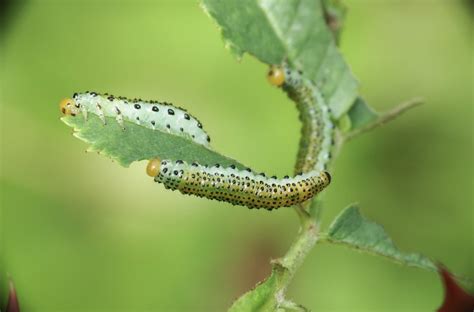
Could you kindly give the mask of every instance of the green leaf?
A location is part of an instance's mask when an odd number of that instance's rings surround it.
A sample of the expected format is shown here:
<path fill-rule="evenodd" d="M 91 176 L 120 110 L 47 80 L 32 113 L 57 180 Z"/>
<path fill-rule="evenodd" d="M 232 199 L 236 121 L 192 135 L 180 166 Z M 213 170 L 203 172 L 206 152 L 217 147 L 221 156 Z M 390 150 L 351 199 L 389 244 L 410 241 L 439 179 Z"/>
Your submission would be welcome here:
<path fill-rule="evenodd" d="M 96 151 L 115 160 L 124 167 L 128 167 L 132 162 L 142 160 L 158 157 L 162 159 L 183 160 L 190 163 L 194 161 L 204 164 L 213 164 L 217 163 L 227 166 L 234 164 L 239 167 L 244 168 L 239 163 L 188 139 L 164 132 L 158 130 L 154 130 L 125 121 L 125 130 L 112 118 L 108 117 L 106 126 L 96 115 L 89 114 L 87 121 L 81 116 L 72 117 L 71 115 L 60 119 L 69 126 L 74 128 L 74 136 L 84 141 L 90 145 L 87 151 Z"/>
<path fill-rule="evenodd" d="M 371 108 L 367 104 L 363 98 L 358 97 L 353 105 L 350 109 L 347 114 L 350 120 L 351 124 L 351 129 L 353 130 L 364 126 L 372 122 L 377 119 L 379 115 Z"/>
<path fill-rule="evenodd" d="M 326 22 L 329 28 L 332 31 L 337 43 L 339 42 L 340 36 L 343 26 L 347 10 L 346 6 L 339 0 L 323 0 L 323 4 Z"/>
<path fill-rule="evenodd" d="M 339 120 L 339 127 L 344 133 L 343 140 L 348 141 L 360 135 L 361 134 L 379 127 L 396 118 L 410 109 L 420 105 L 424 102 L 422 98 L 414 98 L 410 100 L 393 107 L 390 111 L 379 113 L 375 112 L 367 105 L 363 99 L 359 97 L 353 107 L 351 107 L 350 111 Z M 345 121 L 343 129 L 341 126 L 341 121 Z"/>
<path fill-rule="evenodd" d="M 286 60 L 303 71 L 304 75 L 313 81 L 320 90 L 331 109 L 335 118 L 339 118 L 350 109 L 358 94 L 358 84 L 337 48 L 331 30 L 327 27 L 324 15 L 324 11 L 320 0 L 215 0 L 202 0 L 202 6 L 217 23 L 222 31 L 222 35 L 227 46 L 239 57 L 246 52 L 253 55 L 263 62 L 270 64 L 279 64 Z"/>
<path fill-rule="evenodd" d="M 266 280 L 259 284 L 253 289 L 249 291 L 236 300 L 233 304 L 228 311 L 231 312 L 251 312 L 258 311 L 264 312 L 266 311 L 271 312 L 276 310 L 277 304 L 275 294 L 278 288 L 278 274 L 272 271 L 272 273 Z"/>
<path fill-rule="evenodd" d="M 327 235 L 326 240 L 332 243 L 342 244 L 348 247 L 372 254 L 383 256 L 391 260 L 404 265 L 421 268 L 432 271 L 438 271 L 435 263 L 429 258 L 417 253 L 403 253 L 397 248 L 382 226 L 367 219 L 360 214 L 358 207 L 352 205 L 345 209 L 335 220 L 330 227 Z"/>

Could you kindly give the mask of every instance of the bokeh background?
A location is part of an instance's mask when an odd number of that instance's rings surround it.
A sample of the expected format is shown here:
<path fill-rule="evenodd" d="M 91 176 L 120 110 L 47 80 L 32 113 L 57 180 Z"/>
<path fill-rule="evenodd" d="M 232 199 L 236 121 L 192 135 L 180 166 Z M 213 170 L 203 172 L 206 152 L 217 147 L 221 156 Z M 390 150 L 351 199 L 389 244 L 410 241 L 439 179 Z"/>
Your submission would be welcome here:
<path fill-rule="evenodd" d="M 145 176 L 143 162 L 124 168 L 97 154 L 85 153 L 86 145 L 71 136 L 71 130 L 59 120 L 58 101 L 76 91 L 94 90 L 127 96 L 166 100 L 187 108 L 202 120 L 217 150 L 260 170 L 281 175 L 291 173 L 297 150 L 300 126 L 293 103 L 265 81 L 266 66 L 247 55 L 240 64 L 225 50 L 217 28 L 194 1 L 29 1 L 2 8 L 1 53 L 1 223 L 0 280 L 4 296 L 7 274 L 14 278 L 23 311 L 223 311 L 233 300 L 269 273 L 269 260 L 285 253 L 299 226 L 293 210 L 257 211 L 168 192 Z M 419 251 L 444 263 L 454 272 L 474 278 L 473 201 L 473 11 L 469 1 L 418 0 L 414 1 L 347 1 L 349 12 L 340 47 L 362 85 L 361 93 L 375 109 L 382 111 L 414 96 L 423 96 L 427 102 L 399 119 L 346 145 L 337 162 L 323 217 L 324 227 L 348 204 L 358 201 L 365 215 L 383 225 L 402 250 Z M 343 247 L 317 245 L 298 273 L 289 291 L 290 298 L 317 311 L 433 311 L 442 302 L 442 287 L 436 274 L 397 265 L 380 258 L 354 252 Z"/>

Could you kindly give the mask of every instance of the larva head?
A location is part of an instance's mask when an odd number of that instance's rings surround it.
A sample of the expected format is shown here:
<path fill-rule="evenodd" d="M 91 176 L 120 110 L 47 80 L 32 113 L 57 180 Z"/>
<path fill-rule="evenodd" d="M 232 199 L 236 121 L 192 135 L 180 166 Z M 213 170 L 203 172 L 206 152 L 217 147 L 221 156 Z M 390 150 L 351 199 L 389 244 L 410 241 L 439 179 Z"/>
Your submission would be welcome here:
<path fill-rule="evenodd" d="M 76 106 L 75 100 L 70 98 L 65 98 L 67 99 L 63 99 L 59 104 L 60 110 L 62 114 L 68 116 L 68 115 L 75 116 L 78 112 L 78 110 Z"/>
<path fill-rule="evenodd" d="M 268 81 L 273 85 L 278 87 L 282 86 L 285 81 L 285 76 L 283 68 L 279 66 L 271 66 L 268 72 L 267 77 Z"/>
<path fill-rule="evenodd" d="M 160 172 L 161 160 L 158 158 L 154 158 L 156 159 L 151 159 L 148 163 L 147 167 L 146 168 L 146 173 L 151 177 L 156 177 L 159 173 Z"/>

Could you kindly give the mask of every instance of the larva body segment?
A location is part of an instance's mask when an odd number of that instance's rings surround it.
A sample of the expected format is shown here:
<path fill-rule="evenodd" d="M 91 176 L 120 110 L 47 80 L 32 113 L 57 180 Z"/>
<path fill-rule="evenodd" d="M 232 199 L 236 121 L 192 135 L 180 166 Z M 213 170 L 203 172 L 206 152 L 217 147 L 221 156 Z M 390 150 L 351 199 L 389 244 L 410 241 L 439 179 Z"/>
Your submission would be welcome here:
<path fill-rule="evenodd" d="M 291 69 L 287 64 L 276 66 L 272 66 L 268 74 L 269 81 L 274 85 L 282 88 L 287 94 L 297 105 L 302 123 L 302 133 L 295 171 L 298 172 L 308 172 L 314 170 L 318 171 L 327 170 L 328 164 L 331 158 L 331 150 L 333 145 L 334 125 L 331 120 L 330 111 L 321 94 L 311 81 L 303 77 L 302 72 Z M 282 80 L 281 76 L 285 77 Z"/>
<path fill-rule="evenodd" d="M 77 111 L 72 113 L 81 113 L 86 119 L 88 114 L 95 114 L 106 124 L 106 117 L 113 117 L 125 129 L 124 121 L 130 122 L 155 130 L 159 130 L 188 138 L 199 144 L 209 146 L 210 139 L 206 132 L 202 129 L 202 124 L 194 117 L 182 109 L 165 102 L 151 101 L 145 101 L 136 99 L 132 100 L 124 97 L 116 97 L 106 94 L 102 95 L 95 92 L 87 92 L 83 93 L 75 93 L 71 102 Z"/>
<path fill-rule="evenodd" d="M 263 208 L 271 210 L 276 208 L 287 207 L 306 201 L 322 191 L 329 184 L 331 179 L 329 173 L 312 171 L 292 178 L 286 177 L 278 180 L 276 177 L 268 178 L 261 174 L 257 174 L 249 170 L 239 170 L 232 166 L 224 168 L 218 165 L 210 167 L 204 166 L 194 163 L 190 165 L 185 162 L 179 160 L 175 162 L 168 160 L 163 160 L 160 166 L 159 172 L 154 178 L 156 182 L 163 183 L 166 189 L 177 190 L 184 194 L 193 195 L 228 202 L 234 205 L 241 205 L 250 208 Z"/>

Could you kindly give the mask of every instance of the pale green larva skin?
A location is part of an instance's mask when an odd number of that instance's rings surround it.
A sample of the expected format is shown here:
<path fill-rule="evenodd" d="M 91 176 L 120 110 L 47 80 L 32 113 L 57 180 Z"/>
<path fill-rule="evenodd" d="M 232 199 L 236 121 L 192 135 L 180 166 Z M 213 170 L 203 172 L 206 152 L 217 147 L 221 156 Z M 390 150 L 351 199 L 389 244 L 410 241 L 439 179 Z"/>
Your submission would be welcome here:
<path fill-rule="evenodd" d="M 303 77 L 302 73 L 291 69 L 285 64 L 280 67 L 284 72 L 285 81 L 282 87 L 291 99 L 295 101 L 300 112 L 300 118 L 303 125 L 299 151 L 295 171 L 298 172 L 306 172 L 314 170 L 319 171 L 327 170 L 331 157 L 331 150 L 334 144 L 334 125 L 331 119 L 330 110 L 321 94 L 311 81 Z"/>
<path fill-rule="evenodd" d="M 240 170 L 233 166 L 224 168 L 218 164 L 210 167 L 200 165 L 196 163 L 190 164 L 180 160 L 176 161 L 165 160 L 161 162 L 159 173 L 155 176 L 155 181 L 164 184 L 165 188 L 179 191 L 184 194 L 191 195 L 228 202 L 234 205 L 241 205 L 250 208 L 262 208 L 270 210 L 282 207 L 289 207 L 308 200 L 320 192 L 329 185 L 331 178 L 327 172 L 313 171 L 290 178 L 278 179 L 274 177 L 268 178 L 262 174 L 258 174 L 249 169 L 245 170 Z"/>
<path fill-rule="evenodd" d="M 95 92 L 75 93 L 73 97 L 76 107 L 86 119 L 89 114 L 95 114 L 106 124 L 106 117 L 112 117 L 125 129 L 125 121 L 134 123 L 141 126 L 154 130 L 158 130 L 187 138 L 192 140 L 197 143 L 209 147 L 210 138 L 202 128 L 202 124 L 194 117 L 181 108 L 176 107 L 166 102 L 150 101 L 145 101 L 137 99 L 128 99 L 124 97 L 116 97 L 106 94 L 102 95 Z"/>

